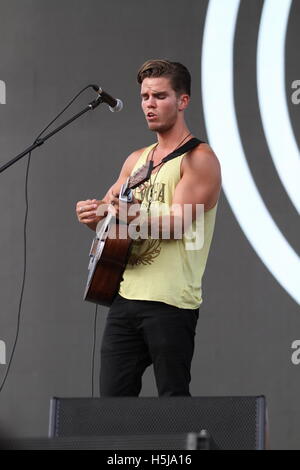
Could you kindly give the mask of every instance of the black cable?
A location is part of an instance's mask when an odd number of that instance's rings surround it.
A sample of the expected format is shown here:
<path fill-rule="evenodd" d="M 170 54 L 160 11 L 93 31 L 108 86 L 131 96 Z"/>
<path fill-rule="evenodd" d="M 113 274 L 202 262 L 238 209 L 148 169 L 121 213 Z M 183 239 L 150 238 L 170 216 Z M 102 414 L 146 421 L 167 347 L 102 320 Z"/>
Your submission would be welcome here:
<path fill-rule="evenodd" d="M 85 87 L 75 95 L 75 96 L 57 116 L 44 128 L 35 140 L 34 143 L 36 143 L 36 142 L 49 127 L 66 111 L 71 105 L 83 92 L 89 88 L 93 88 L 93 85 L 89 85 Z"/>
<path fill-rule="evenodd" d="M 92 382 L 92 397 L 94 397 L 94 379 L 95 361 L 95 353 L 96 345 L 97 331 L 97 327 L 98 309 L 98 305 L 97 303 L 95 310 L 94 324 L 93 341 L 92 360 L 91 374 Z"/>
<path fill-rule="evenodd" d="M 13 345 L 12 352 L 8 364 L 4 378 L 0 386 L 0 394 L 4 387 L 11 366 L 15 351 L 18 339 L 20 327 L 21 315 L 21 311 L 24 291 L 26 278 L 27 264 L 27 232 L 26 234 L 29 205 L 28 202 L 28 180 L 31 158 L 31 152 L 29 152 L 25 180 L 25 212 L 23 232 L 24 248 L 24 258 L 23 277 L 21 286 L 21 290 L 17 318 L 17 326 L 15 338 Z M 34 142 L 35 143 L 50 126 L 62 115 L 81 94 L 87 89 L 93 87 L 92 85 L 88 85 L 81 90 L 76 95 L 56 117 L 42 130 Z"/>
<path fill-rule="evenodd" d="M 26 264 L 27 258 L 27 252 L 26 247 L 27 243 L 26 237 L 26 233 L 28 214 L 28 182 L 29 168 L 30 166 L 31 152 L 28 157 L 28 161 L 27 165 L 25 181 L 25 197 L 26 205 L 25 212 L 23 233 L 24 241 L 24 260 L 23 275 L 21 291 L 19 303 L 18 313 L 17 320 L 17 329 L 12 351 L 10 358 L 4 378 L 0 387 L 0 393 L 1 393 L 6 381 L 11 365 L 12 361 L 15 351 L 20 329 L 21 309 L 22 304 L 24 289 L 26 276 L 27 262 Z"/>

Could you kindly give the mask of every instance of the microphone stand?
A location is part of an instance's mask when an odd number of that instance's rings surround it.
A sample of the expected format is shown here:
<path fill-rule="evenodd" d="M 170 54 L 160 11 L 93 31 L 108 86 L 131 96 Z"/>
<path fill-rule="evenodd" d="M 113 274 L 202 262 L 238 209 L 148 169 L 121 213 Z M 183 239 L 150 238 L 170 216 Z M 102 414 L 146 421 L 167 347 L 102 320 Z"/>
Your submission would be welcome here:
<path fill-rule="evenodd" d="M 0 168 L 0 173 L 1 173 L 11 166 L 23 157 L 32 151 L 36 148 L 42 145 L 47 140 L 51 137 L 70 124 L 78 118 L 87 112 L 94 109 L 104 102 L 100 94 L 96 99 L 91 102 L 88 106 L 68 120 L 56 128 L 51 132 L 45 136 L 36 140 L 32 145 L 19 154 L 14 158 L 1 167 Z"/>

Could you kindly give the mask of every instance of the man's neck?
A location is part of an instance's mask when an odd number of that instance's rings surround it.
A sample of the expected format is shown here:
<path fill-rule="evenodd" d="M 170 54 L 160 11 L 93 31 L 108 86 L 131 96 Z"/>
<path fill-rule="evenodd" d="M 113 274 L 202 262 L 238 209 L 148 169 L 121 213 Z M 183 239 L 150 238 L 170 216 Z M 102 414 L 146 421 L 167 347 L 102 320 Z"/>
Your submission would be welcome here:
<path fill-rule="evenodd" d="M 157 137 L 158 145 L 159 149 L 163 152 L 166 151 L 171 151 L 178 147 L 182 141 L 186 142 L 185 138 L 190 134 L 190 132 L 186 125 L 183 126 L 177 129 L 173 127 L 173 128 L 165 132 L 161 133 L 157 133 Z"/>

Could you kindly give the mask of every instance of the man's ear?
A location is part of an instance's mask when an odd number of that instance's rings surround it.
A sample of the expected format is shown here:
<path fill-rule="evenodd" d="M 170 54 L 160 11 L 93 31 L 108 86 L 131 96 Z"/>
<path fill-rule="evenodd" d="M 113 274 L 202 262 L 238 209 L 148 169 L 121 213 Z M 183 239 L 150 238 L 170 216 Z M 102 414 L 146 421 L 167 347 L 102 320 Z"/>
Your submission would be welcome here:
<path fill-rule="evenodd" d="M 179 111 L 181 111 L 185 110 L 188 106 L 190 100 L 190 96 L 187 94 L 183 94 L 179 96 L 178 103 L 178 107 Z"/>

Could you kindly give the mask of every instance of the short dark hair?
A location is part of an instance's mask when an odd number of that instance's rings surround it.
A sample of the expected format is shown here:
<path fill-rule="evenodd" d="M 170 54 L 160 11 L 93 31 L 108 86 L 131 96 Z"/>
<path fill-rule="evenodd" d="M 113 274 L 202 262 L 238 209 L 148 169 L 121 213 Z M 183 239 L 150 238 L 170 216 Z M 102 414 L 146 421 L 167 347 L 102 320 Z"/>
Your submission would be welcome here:
<path fill-rule="evenodd" d="M 190 73 L 186 67 L 180 63 L 176 62 L 172 62 L 164 59 L 157 59 L 153 60 L 149 60 L 142 65 L 138 72 L 137 79 L 138 83 L 141 84 L 145 78 L 153 77 L 154 78 L 161 77 L 165 77 L 170 79 L 171 85 L 177 95 L 184 93 L 191 95 L 191 77 Z"/>

